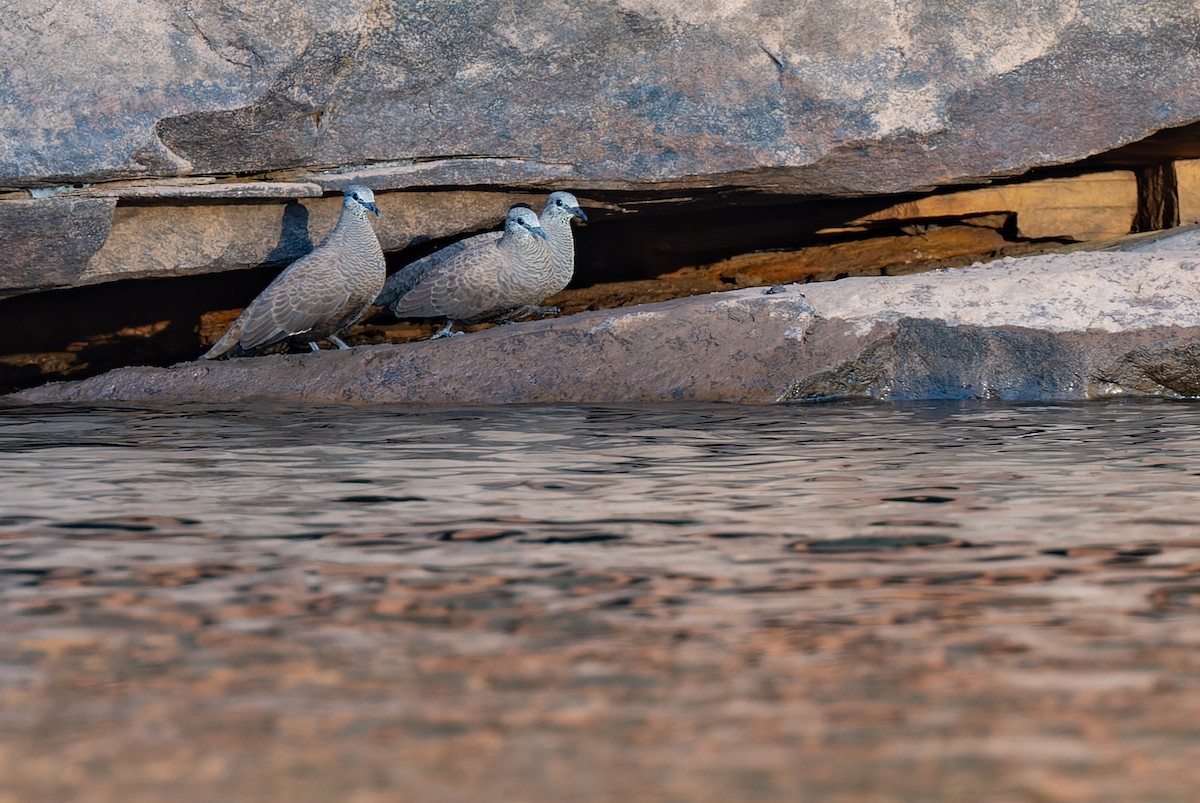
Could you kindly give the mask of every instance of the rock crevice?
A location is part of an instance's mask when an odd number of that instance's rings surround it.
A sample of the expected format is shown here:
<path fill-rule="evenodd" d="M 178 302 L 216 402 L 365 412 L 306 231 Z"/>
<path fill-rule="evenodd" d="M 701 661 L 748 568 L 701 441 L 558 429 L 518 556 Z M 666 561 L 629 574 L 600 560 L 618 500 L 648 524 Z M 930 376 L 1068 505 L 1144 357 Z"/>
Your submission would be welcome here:
<path fill-rule="evenodd" d="M 364 346 L 350 351 L 268 356 L 170 368 L 126 368 L 77 383 L 52 384 L 18 394 L 19 401 L 153 402 L 158 403 L 280 401 L 379 403 L 476 403 L 646 401 L 730 401 L 760 403 L 855 397 L 882 399 L 1092 399 L 1119 395 L 1200 396 L 1200 381 L 1192 359 L 1200 345 L 1200 262 L 1189 253 L 1170 250 L 1170 239 L 1159 242 L 1157 251 L 1050 255 L 908 276 L 852 279 L 833 283 L 729 291 L 614 311 L 594 311 L 557 319 L 506 325 L 468 336 L 396 346 Z"/>

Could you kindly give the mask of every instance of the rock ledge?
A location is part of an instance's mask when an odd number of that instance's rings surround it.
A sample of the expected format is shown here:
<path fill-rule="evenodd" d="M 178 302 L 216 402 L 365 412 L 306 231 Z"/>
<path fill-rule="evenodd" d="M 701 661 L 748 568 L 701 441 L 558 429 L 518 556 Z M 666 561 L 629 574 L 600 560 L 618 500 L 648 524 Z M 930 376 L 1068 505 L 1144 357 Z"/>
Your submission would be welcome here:
<path fill-rule="evenodd" d="M 758 403 L 850 397 L 885 399 L 1087 399 L 1121 395 L 1200 396 L 1200 305 L 1200 256 L 1167 250 L 1154 253 L 1077 253 L 1002 260 L 969 268 L 899 277 L 857 278 L 828 283 L 748 289 L 506 326 L 448 340 L 150 368 L 127 368 L 79 382 L 50 384 L 8 397 L 19 402 L 91 402 L 218 403 L 258 401 L 457 404 L 461 403 L 719 401 Z"/>

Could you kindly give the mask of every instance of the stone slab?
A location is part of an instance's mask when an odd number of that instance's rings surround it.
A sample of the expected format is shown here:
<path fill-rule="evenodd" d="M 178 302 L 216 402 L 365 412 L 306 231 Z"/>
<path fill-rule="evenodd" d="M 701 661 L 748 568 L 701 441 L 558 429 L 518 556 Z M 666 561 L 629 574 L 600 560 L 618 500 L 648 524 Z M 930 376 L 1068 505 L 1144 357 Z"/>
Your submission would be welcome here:
<path fill-rule="evenodd" d="M 506 326 L 451 339 L 310 354 L 279 355 L 160 368 L 127 368 L 79 382 L 48 385 L 14 395 L 13 400 L 159 403 L 277 401 L 431 404 L 632 401 L 730 401 L 759 403 L 826 398 L 861 397 L 891 400 L 943 398 L 1086 399 L 1122 395 L 1199 396 L 1200 378 L 1191 357 L 1200 347 L 1200 257 L 1177 254 L 1104 253 L 1053 254 L 908 276 L 847 279 L 829 283 L 748 289 Z"/>
<path fill-rule="evenodd" d="M 1200 28 L 1200 8 L 1173 0 L 1076 2 L 987 0 L 960 7 L 930 0 L 867 4 L 852 0 L 783 8 L 772 0 L 694 3 L 683 0 L 601 0 L 582 6 L 531 0 L 517 14 L 506 0 L 442 0 L 405 6 L 353 0 L 318 0 L 285 10 L 266 0 L 147 1 L 132 5 L 106 0 L 88 4 L 11 4 L 0 18 L 0 52 L 7 56 L 0 91 L 0 193 L 22 191 L 89 196 L 113 194 L 129 205 L 188 204 L 203 219 L 208 205 L 224 200 L 312 195 L 361 180 L 378 190 L 481 189 L 512 196 L 561 189 L 670 197 L 717 189 L 809 197 L 891 195 L 1017 175 L 1039 167 L 1073 163 L 1200 120 L 1200 64 L 1192 32 Z M 54 248 L 58 226 L 38 236 L 57 277 L 38 283 L 23 266 L 20 239 L 0 243 L 0 295 L 49 289 L 76 275 L 88 282 L 218 271 L 253 265 L 254 254 L 296 255 L 299 242 L 280 243 L 280 231 L 262 231 L 262 209 L 237 207 L 247 213 L 215 231 L 208 220 L 163 241 L 161 256 L 138 245 L 161 239 L 173 216 L 147 221 L 146 230 L 108 245 L 101 264 L 87 264 L 93 249 Z M 1092 238 L 1118 233 L 1126 211 L 1106 201 L 1103 210 L 1076 208 L 1064 223 L 1074 236 Z M 481 200 L 470 213 L 396 239 L 454 236 L 492 225 L 492 205 Z M 1017 222 L 1026 236 L 1062 236 L 1062 222 L 1020 213 Z M 208 189 L 171 188 L 165 181 L 220 181 Z M 0 219 L 12 220 L 29 206 L 6 206 Z M 37 219 L 19 221 L 20 231 L 37 229 Z"/>
<path fill-rule="evenodd" d="M 1137 180 L 1131 171 L 1108 171 L 1064 178 L 1054 178 L 938 194 L 900 203 L 852 222 L 858 224 L 944 218 L 962 218 L 966 216 L 993 213 L 1014 213 L 1017 235 L 1030 239 L 1062 238 L 1082 241 L 1110 239 L 1128 234 L 1138 206 Z"/>
<path fill-rule="evenodd" d="M 443 185 L 479 157 L 513 163 L 517 170 L 475 175 L 473 182 L 569 182 L 580 188 L 749 186 L 808 195 L 897 192 L 1073 161 L 1200 119 L 1200 65 L 1194 43 L 1200 9 L 1175 0 L 1075 2 L 990 0 L 950 6 L 937 0 L 898 0 L 872 4 L 851 0 L 783 7 L 772 0 L 696 3 L 689 0 L 601 0 L 582 6 L 532 0 L 516 11 L 505 0 L 448 0 L 404 5 L 320 0 L 285 9 L 267 0 L 106 2 L 55 6 L 54 11 L 18 2 L 0 18 L 0 47 L 10 68 L 0 89 L 0 186 L 14 187 L 174 175 L 250 175 L 283 170 L 425 162 L 438 167 Z"/>
<path fill-rule="evenodd" d="M 94 188 L 83 192 L 115 196 L 82 198 L 62 194 L 40 200 L 0 200 L 0 271 L 0 297 L 61 287 L 93 284 L 121 279 L 165 278 L 288 263 L 310 251 L 335 225 L 342 203 L 340 195 L 323 196 L 320 185 L 302 183 L 250 182 L 245 185 L 225 184 L 117 188 L 110 191 Z M 377 198 L 382 214 L 373 224 L 385 250 L 394 251 L 425 240 L 496 227 L 512 203 L 542 204 L 545 196 L 520 193 L 446 191 L 381 193 Z"/>
<path fill-rule="evenodd" d="M 17 288 L 37 287 L 46 289 L 77 285 L 89 262 L 106 242 L 110 233 L 116 201 L 111 199 L 54 198 L 48 199 L 9 200 L 0 202 L 0 297 Z"/>

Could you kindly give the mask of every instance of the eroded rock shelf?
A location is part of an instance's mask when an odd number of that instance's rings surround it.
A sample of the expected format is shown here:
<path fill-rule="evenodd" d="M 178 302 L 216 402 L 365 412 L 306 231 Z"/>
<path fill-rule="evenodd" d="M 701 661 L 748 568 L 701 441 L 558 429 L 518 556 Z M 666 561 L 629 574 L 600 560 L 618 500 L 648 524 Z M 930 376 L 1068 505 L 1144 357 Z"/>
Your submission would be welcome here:
<path fill-rule="evenodd" d="M 794 199 L 739 193 L 706 193 L 675 200 L 607 195 L 582 198 L 592 223 L 577 230 L 577 277 L 571 288 L 549 301 L 568 313 L 616 308 L 738 288 L 831 280 L 855 276 L 902 275 L 1003 257 L 1058 251 L 1071 244 L 1105 242 L 1130 232 L 1141 201 L 1133 170 L 1112 170 L 1014 182 L 942 193 L 861 199 Z M 149 184 L 135 186 L 138 196 L 105 197 L 92 188 L 69 200 L 80 249 L 105 239 L 86 263 L 67 255 L 58 265 L 67 272 L 86 266 L 72 281 L 46 263 L 7 277 L 35 276 L 39 282 L 95 282 L 79 287 L 23 294 L 0 301 L 0 313 L 10 324 L 0 336 L 0 392 L 50 381 L 84 377 L 129 364 L 165 365 L 193 358 L 219 337 L 240 310 L 286 263 L 308 251 L 336 220 L 337 197 L 304 197 L 305 184 L 280 185 L 297 196 L 285 201 L 273 197 L 264 183 L 188 185 L 187 193 L 215 186 L 233 187 L 218 202 L 179 204 L 178 183 L 167 183 L 165 196 L 151 198 Z M 480 203 L 478 191 L 379 193 L 384 215 L 376 224 L 394 269 L 454 238 L 444 235 L 447 220 L 459 226 Z M 434 323 L 396 322 L 381 310 L 355 327 L 346 339 L 353 344 L 403 343 L 430 336 Z M 1200 174 L 1189 160 L 1173 163 L 1178 175 L 1177 206 L 1186 219 L 1200 219 Z M 540 203 L 541 195 L 486 192 L 488 215 L 476 219 L 476 229 L 486 230 L 511 202 Z M 91 232 L 81 222 L 95 205 L 113 215 L 110 227 Z"/>
<path fill-rule="evenodd" d="M 729 291 L 618 310 L 586 312 L 564 318 L 505 325 L 462 338 L 307 354 L 277 355 L 158 368 L 126 368 L 80 382 L 44 386 L 17 395 L 22 401 L 150 402 L 159 403 L 271 401 L 473 403 L 651 401 L 730 401 L 758 403 L 856 397 L 899 400 L 940 398 L 1085 399 L 1119 395 L 1200 396 L 1200 374 L 1194 367 L 1200 343 L 1200 259 L 1163 239 L 1150 252 L 1078 253 L 1011 259 L 961 270 Z"/>
<path fill-rule="evenodd" d="M 512 203 L 538 203 L 551 188 L 576 191 L 593 221 L 580 231 L 577 281 L 555 301 L 568 312 L 603 309 L 752 286 L 907 273 L 1052 250 L 1200 220 L 1200 63 L 1195 56 L 1196 9 L 1164 2 L 1130 6 L 1110 0 L 1081 9 L 1056 3 L 984 4 L 967 20 L 925 0 L 864 11 L 853 3 L 784 10 L 761 0 L 726 7 L 661 0 L 604 0 L 579 10 L 536 2 L 515 19 L 501 2 L 441 3 L 417 8 L 318 2 L 288 14 L 258 0 L 177 6 L 153 0 L 136 8 L 55 8 L 53 15 L 12 8 L 0 21 L 0 47 L 20 65 L 0 93 L 0 392 L 140 363 L 162 366 L 195 356 L 280 268 L 308 251 L 335 223 L 338 190 L 355 181 L 373 187 L 384 212 L 376 227 L 393 269 L 455 238 L 494 227 Z M 349 334 L 356 344 L 399 343 L 428 334 L 429 327 L 374 316 Z"/>

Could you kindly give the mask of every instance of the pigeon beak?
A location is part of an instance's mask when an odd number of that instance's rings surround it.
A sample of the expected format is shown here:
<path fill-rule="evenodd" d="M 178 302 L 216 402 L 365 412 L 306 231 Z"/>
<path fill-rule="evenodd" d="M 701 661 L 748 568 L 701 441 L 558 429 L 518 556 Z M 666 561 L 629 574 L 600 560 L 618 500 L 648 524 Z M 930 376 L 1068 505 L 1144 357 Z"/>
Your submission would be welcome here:
<path fill-rule="evenodd" d="M 571 214 L 571 215 L 584 221 L 588 221 L 588 218 L 581 208 L 577 207 L 573 207 L 568 210 Z"/>
<path fill-rule="evenodd" d="M 548 241 L 547 236 L 542 227 L 535 227 L 530 229 L 532 233 L 541 238 Z"/>
<path fill-rule="evenodd" d="M 381 217 L 381 212 L 376 204 L 372 202 L 368 202 L 363 204 L 365 208 L 370 211 L 374 212 L 377 217 Z"/>

